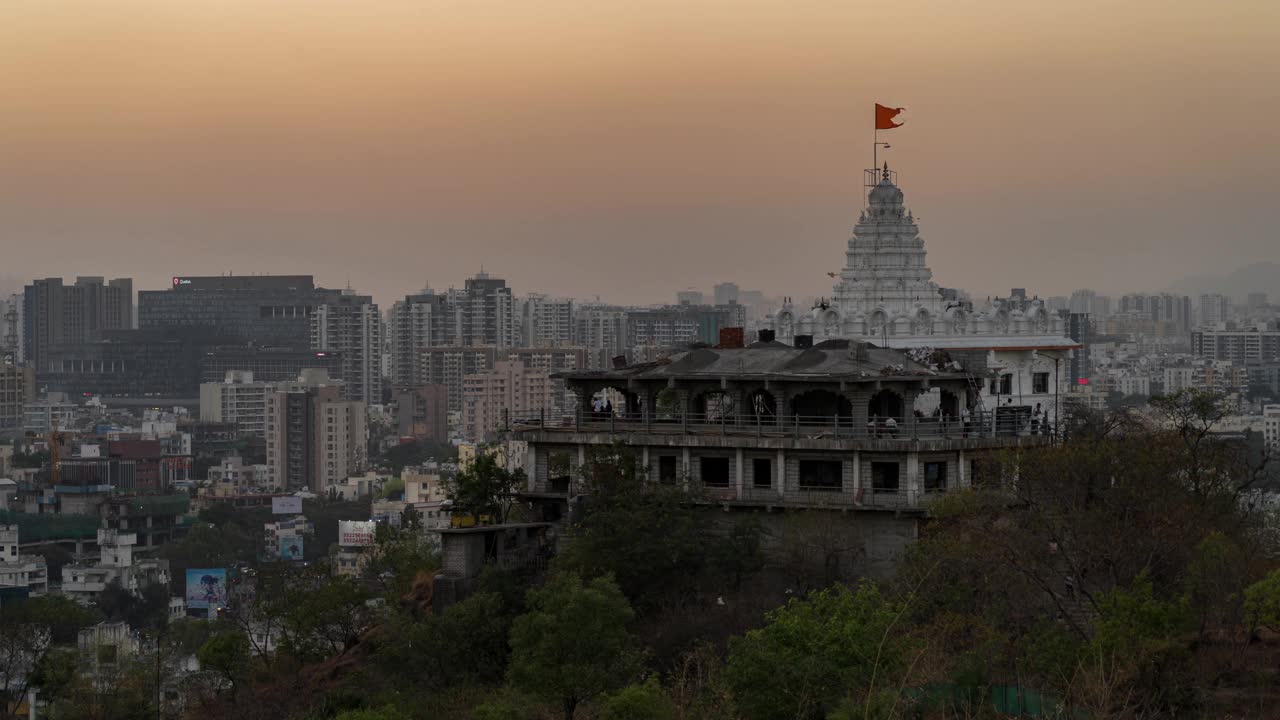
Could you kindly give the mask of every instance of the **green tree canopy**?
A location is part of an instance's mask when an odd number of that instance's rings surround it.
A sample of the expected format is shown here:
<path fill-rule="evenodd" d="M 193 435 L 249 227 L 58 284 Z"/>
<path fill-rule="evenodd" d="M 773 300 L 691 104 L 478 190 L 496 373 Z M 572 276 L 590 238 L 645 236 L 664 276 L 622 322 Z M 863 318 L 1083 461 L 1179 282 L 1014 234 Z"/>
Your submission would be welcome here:
<path fill-rule="evenodd" d="M 838 585 L 796 600 L 768 614 L 767 625 L 731 642 L 726 676 L 743 716 L 751 720 L 818 720 L 834 709 L 849 694 L 861 700 L 885 686 L 899 682 L 908 662 L 909 640 L 898 624 L 904 607 L 885 598 L 874 584 L 864 582 L 854 590 Z"/>
<path fill-rule="evenodd" d="M 476 455 L 470 466 L 445 482 L 447 495 L 454 505 L 454 512 L 472 516 L 479 522 L 489 521 L 500 524 L 506 522 L 515 501 L 515 494 L 526 485 L 526 477 L 523 470 L 510 471 L 499 464 L 496 454 L 481 450 Z"/>
<path fill-rule="evenodd" d="M 545 586 L 528 592 L 528 612 L 516 619 L 511 634 L 511 656 L 510 679 L 513 686 L 561 705 L 566 720 L 571 720 L 578 704 L 624 686 L 635 677 L 639 669 L 639 659 L 634 640 L 627 628 L 635 614 L 613 579 L 601 577 L 585 583 L 577 574 L 561 573 L 552 577 Z"/>

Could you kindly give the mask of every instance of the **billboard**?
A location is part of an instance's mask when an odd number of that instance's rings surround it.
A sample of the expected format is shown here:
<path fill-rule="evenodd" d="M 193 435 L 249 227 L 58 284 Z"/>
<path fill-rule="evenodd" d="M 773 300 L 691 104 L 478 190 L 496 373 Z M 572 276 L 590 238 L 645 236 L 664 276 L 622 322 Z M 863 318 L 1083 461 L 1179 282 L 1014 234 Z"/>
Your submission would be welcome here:
<path fill-rule="evenodd" d="M 376 528 L 376 523 L 372 521 L 339 521 L 339 537 L 338 544 L 343 547 L 358 547 L 371 546 L 375 544 Z"/>
<path fill-rule="evenodd" d="M 225 568 L 207 569 L 190 569 L 186 570 L 186 593 L 185 598 L 187 607 L 201 609 L 227 607 L 227 572 Z"/>
<path fill-rule="evenodd" d="M 280 559 L 287 561 L 303 561 L 304 540 L 301 535 L 283 535 L 279 537 L 279 549 Z"/>
<path fill-rule="evenodd" d="M 295 496 L 276 496 L 272 498 L 272 513 L 278 515 L 293 515 L 302 514 L 302 498 Z"/>

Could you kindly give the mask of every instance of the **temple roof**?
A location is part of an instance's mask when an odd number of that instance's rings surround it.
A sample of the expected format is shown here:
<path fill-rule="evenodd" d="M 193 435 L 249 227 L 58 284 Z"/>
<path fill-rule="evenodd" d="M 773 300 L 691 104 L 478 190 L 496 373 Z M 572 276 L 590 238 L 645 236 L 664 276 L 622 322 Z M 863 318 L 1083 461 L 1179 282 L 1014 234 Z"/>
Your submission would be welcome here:
<path fill-rule="evenodd" d="M 577 381 L 607 380 L 717 379 L 726 377 L 778 379 L 867 380 L 930 376 L 935 377 L 964 377 L 965 373 L 954 369 L 941 372 L 914 361 L 901 351 L 876 347 L 868 343 L 837 339 L 822 342 L 810 348 L 801 349 L 774 342 L 753 344 L 745 348 L 694 348 L 659 361 L 629 365 L 625 368 L 558 373 L 554 377 Z"/>

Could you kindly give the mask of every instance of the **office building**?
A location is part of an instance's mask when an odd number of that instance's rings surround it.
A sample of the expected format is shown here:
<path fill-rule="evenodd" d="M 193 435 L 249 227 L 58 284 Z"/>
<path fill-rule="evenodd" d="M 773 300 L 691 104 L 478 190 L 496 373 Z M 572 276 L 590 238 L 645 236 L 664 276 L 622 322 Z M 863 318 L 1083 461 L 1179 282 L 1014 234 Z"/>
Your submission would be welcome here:
<path fill-rule="evenodd" d="M 278 347 L 306 350 L 311 348 L 311 314 L 316 306 L 342 295 L 342 291 L 315 287 L 312 275 L 295 276 L 221 276 L 203 277 L 191 276 L 173 277 L 171 287 L 165 290 L 138 292 L 138 319 L 140 328 L 193 327 L 234 339 L 233 344 L 251 343 L 263 347 Z"/>
<path fill-rule="evenodd" d="M 1268 296 L 1266 292 L 1250 292 L 1247 296 L 1247 306 L 1250 311 L 1255 311 L 1263 308 L 1268 305 Z"/>
<path fill-rule="evenodd" d="M 145 329 L 106 331 L 100 340 L 75 344 L 61 344 L 47 348 L 45 364 L 37 368 L 37 382 L 48 390 L 77 395 L 190 399 L 196 397 L 202 376 L 202 362 L 209 347 L 227 344 L 229 339 L 217 336 L 203 328 L 151 327 Z"/>
<path fill-rule="evenodd" d="M 23 337 L 22 342 L 26 361 L 41 371 L 45 366 L 51 348 L 59 345 L 95 342 L 102 339 L 105 331 L 130 329 L 132 325 L 134 301 L 132 279 L 113 279 L 108 282 L 101 277 L 78 277 L 74 285 L 64 285 L 62 278 L 49 278 L 35 281 L 24 289 L 22 316 Z"/>
<path fill-rule="evenodd" d="M 316 351 L 309 349 L 299 349 L 245 345 L 207 346 L 200 362 L 201 383 L 223 382 L 228 372 L 250 372 L 256 382 L 289 382 L 295 380 L 305 369 L 322 369 L 327 371 L 330 377 L 340 377 L 342 354 L 337 351 Z"/>

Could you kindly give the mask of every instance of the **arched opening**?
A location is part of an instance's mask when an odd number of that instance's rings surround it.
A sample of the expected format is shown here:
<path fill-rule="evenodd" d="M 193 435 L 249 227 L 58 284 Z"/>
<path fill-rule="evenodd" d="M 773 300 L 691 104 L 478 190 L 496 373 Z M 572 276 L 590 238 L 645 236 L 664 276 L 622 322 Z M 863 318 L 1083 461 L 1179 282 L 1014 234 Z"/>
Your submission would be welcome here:
<path fill-rule="evenodd" d="M 903 418 L 903 397 L 890 389 L 884 389 L 871 396 L 868 405 L 868 416 L 881 419 L 893 418 L 899 421 Z"/>
<path fill-rule="evenodd" d="M 737 411 L 733 396 L 722 390 L 709 390 L 695 397 L 693 411 L 696 417 L 711 422 L 734 421 Z"/>
<path fill-rule="evenodd" d="M 771 393 L 763 389 L 758 389 L 748 395 L 743 415 L 753 424 L 771 424 L 776 421 L 777 413 L 777 400 Z"/>
<path fill-rule="evenodd" d="M 851 421 L 852 415 L 852 406 L 846 397 L 827 390 L 816 389 L 807 391 L 796 396 L 792 399 L 791 415 L 801 423 L 829 424 L 837 420 L 846 421 Z"/>
<path fill-rule="evenodd" d="M 680 394 L 672 388 L 665 388 L 654 396 L 654 407 L 652 415 L 653 420 L 659 422 L 673 422 L 678 421 L 683 413 L 680 403 Z"/>
<path fill-rule="evenodd" d="M 620 419 L 639 417 L 640 409 L 639 396 L 635 393 L 619 387 L 604 387 L 592 394 L 588 410 L 595 419 L 607 419 L 611 418 Z"/>

